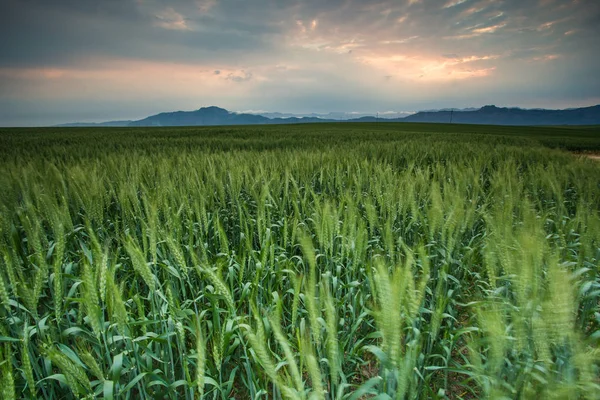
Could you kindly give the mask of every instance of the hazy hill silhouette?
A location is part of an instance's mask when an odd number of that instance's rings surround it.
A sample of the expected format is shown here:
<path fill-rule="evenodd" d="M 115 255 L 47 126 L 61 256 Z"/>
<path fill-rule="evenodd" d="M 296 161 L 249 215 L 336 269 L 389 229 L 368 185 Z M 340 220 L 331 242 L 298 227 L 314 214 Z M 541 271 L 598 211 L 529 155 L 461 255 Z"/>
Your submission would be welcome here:
<path fill-rule="evenodd" d="M 194 111 L 163 112 L 137 121 L 115 121 L 103 123 L 72 123 L 58 126 L 137 126 L 141 127 L 154 126 L 202 126 L 235 125 L 280 124 L 329 122 L 413 122 L 479 124 L 494 125 L 594 125 L 600 124 L 600 105 L 589 107 L 561 110 L 506 108 L 489 105 L 475 110 L 468 110 L 452 111 L 447 109 L 438 111 L 423 111 L 403 118 L 387 119 L 368 116 L 342 121 L 334 119 L 327 119 L 315 117 L 305 117 L 269 118 L 261 115 L 230 112 L 225 109 L 216 106 L 204 107 Z"/>
<path fill-rule="evenodd" d="M 473 111 L 450 111 L 420 112 L 401 119 L 406 122 L 431 122 L 448 123 L 451 119 L 453 123 L 476 124 L 499 125 L 591 125 L 600 124 L 600 105 L 583 108 L 560 110 L 505 108 L 497 107 L 493 105 L 489 105 Z"/>

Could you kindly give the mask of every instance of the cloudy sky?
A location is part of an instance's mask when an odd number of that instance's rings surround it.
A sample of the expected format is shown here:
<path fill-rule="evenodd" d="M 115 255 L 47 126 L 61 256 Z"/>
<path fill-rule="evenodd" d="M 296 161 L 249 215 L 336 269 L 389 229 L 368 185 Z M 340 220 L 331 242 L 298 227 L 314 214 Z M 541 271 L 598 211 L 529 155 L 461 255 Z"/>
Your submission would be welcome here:
<path fill-rule="evenodd" d="M 212 104 L 236 111 L 258 110 L 302 113 L 335 111 L 380 112 L 486 105 L 561 108 L 600 104 L 600 0 L 177 0 L 1 0 L 0 11 L 0 125 L 40 125 L 74 121 L 98 121 L 141 118 L 160 111 L 191 110 Z"/>

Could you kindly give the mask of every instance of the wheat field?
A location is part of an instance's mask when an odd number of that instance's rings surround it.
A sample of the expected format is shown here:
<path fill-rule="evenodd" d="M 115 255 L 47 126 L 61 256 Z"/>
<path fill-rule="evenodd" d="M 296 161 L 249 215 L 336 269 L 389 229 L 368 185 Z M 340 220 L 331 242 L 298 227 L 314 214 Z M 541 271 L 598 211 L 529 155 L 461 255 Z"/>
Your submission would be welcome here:
<path fill-rule="evenodd" d="M 508 399 L 591 399 L 600 397 L 600 163 L 571 153 L 600 150 L 600 129 L 522 128 L 380 123 L 249 127 L 118 129 L 0 129 L 0 398 L 198 399 L 446 399 L 469 398 Z"/>

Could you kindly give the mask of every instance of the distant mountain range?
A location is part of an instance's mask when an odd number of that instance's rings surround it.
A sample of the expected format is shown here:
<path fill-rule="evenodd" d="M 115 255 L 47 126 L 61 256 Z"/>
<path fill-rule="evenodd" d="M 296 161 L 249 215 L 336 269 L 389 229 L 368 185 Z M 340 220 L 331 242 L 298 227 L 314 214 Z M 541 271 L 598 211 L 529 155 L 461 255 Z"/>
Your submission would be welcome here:
<path fill-rule="evenodd" d="M 303 117 L 314 118 L 327 119 L 341 121 L 351 120 L 369 116 L 376 116 L 372 113 L 348 112 L 311 113 L 305 114 L 284 113 L 276 112 L 260 112 L 248 111 L 243 113 L 258 115 L 273 119 L 274 118 L 305 118 Z M 414 112 L 398 111 L 400 112 L 390 111 L 377 113 L 379 119 L 394 119 L 406 117 L 408 115 L 414 114 Z"/>
<path fill-rule="evenodd" d="M 135 126 L 139 127 L 160 126 L 201 126 L 234 125 L 285 124 L 331 122 L 413 122 L 448 123 L 503 125 L 593 125 L 600 124 L 600 105 L 582 108 L 560 110 L 505 108 L 488 105 L 479 109 L 422 111 L 405 117 L 397 118 L 387 118 L 372 116 L 362 116 L 358 118 L 343 119 L 339 118 L 324 118 L 316 116 L 288 116 L 291 114 L 269 113 L 263 115 L 231 112 L 215 106 L 201 108 L 194 111 L 165 112 L 134 121 L 114 121 L 102 123 L 73 123 L 57 125 L 63 127 L 118 127 Z M 323 115 L 342 114 L 347 115 L 347 113 L 332 113 Z"/>
<path fill-rule="evenodd" d="M 488 105 L 477 110 L 469 111 L 448 111 L 420 112 L 409 116 L 403 119 L 406 122 L 431 122 L 446 123 L 452 121 L 453 123 L 474 124 L 503 125 L 591 125 L 600 124 L 600 105 L 590 107 L 561 110 L 505 108 Z"/>

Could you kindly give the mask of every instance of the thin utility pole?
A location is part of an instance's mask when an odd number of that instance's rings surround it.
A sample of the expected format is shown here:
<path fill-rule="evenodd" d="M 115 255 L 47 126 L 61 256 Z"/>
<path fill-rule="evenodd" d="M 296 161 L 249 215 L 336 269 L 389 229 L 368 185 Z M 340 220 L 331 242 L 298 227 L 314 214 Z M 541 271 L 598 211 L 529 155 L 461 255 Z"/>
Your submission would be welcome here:
<path fill-rule="evenodd" d="M 453 117 L 453 109 L 451 109 L 450 112 L 450 123 L 452 123 Z"/>

